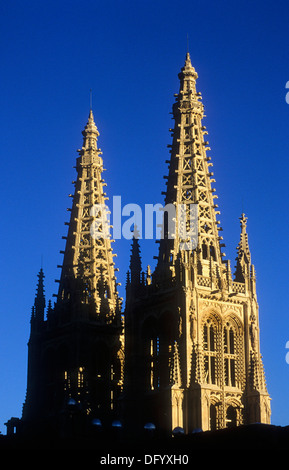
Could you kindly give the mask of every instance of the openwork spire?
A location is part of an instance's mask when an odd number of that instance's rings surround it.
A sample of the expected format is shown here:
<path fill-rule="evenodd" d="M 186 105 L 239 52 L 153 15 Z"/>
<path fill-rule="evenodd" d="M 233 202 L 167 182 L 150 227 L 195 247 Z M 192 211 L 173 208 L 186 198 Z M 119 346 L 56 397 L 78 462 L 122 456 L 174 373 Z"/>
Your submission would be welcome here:
<path fill-rule="evenodd" d="M 233 280 L 229 260 L 223 260 L 221 229 L 219 225 L 213 174 L 206 129 L 203 125 L 204 109 L 200 94 L 196 88 L 197 73 L 187 53 L 184 65 L 179 73 L 180 85 L 173 108 L 174 128 L 170 129 L 172 140 L 170 151 L 169 170 L 166 183 L 163 231 L 159 244 L 159 252 L 156 268 L 152 274 L 148 271 L 146 284 L 141 289 L 132 289 L 128 277 L 125 315 L 126 365 L 125 396 L 133 398 L 130 413 L 131 418 L 141 414 L 143 421 L 148 414 L 161 427 L 171 429 L 182 426 L 187 434 L 194 429 L 213 430 L 224 427 L 256 422 L 270 423 L 270 400 L 264 384 L 264 375 L 260 350 L 258 304 L 257 300 L 255 272 L 251 259 L 246 228 L 246 216 L 241 215 L 241 235 L 238 247 L 238 276 Z M 139 271 L 137 240 L 135 240 L 133 264 Z"/>
<path fill-rule="evenodd" d="M 180 84 L 179 92 L 176 96 L 176 101 L 173 106 L 173 116 L 175 123 L 174 129 L 170 129 L 173 139 L 171 147 L 171 158 L 169 162 L 169 174 L 167 178 L 167 189 L 165 193 L 165 204 L 174 204 L 176 208 L 176 231 L 174 239 L 170 240 L 169 232 L 164 234 L 164 240 L 161 240 L 158 264 L 158 269 L 173 264 L 178 256 L 181 246 L 181 240 L 178 230 L 181 215 L 180 206 L 186 213 L 186 230 L 191 223 L 192 205 L 196 205 L 198 212 L 198 222 L 197 226 L 198 238 L 197 249 L 202 252 L 205 259 L 212 257 L 213 261 L 220 265 L 223 261 L 220 246 L 219 228 L 216 216 L 219 212 L 215 203 L 215 190 L 211 184 L 215 182 L 211 168 L 212 164 L 207 154 L 210 149 L 204 137 L 207 133 L 202 121 L 204 114 L 204 109 L 201 99 L 201 94 L 196 91 L 196 80 L 198 75 L 191 63 L 189 52 L 187 53 L 184 66 L 179 74 Z"/>
<path fill-rule="evenodd" d="M 100 313 L 100 306 L 103 305 L 105 299 L 107 319 L 113 317 L 118 301 L 118 294 L 116 288 L 115 268 L 112 251 L 110 235 L 108 230 L 106 202 L 107 198 L 104 189 L 106 185 L 102 177 L 103 167 L 102 153 L 97 144 L 99 133 L 95 124 L 92 110 L 90 110 L 88 121 L 83 132 L 83 147 L 78 151 L 79 155 L 76 166 L 77 176 L 74 195 L 70 195 L 73 199 L 68 232 L 64 256 L 58 295 L 58 302 L 64 301 L 76 296 L 83 303 L 93 304 L 96 315 Z"/>

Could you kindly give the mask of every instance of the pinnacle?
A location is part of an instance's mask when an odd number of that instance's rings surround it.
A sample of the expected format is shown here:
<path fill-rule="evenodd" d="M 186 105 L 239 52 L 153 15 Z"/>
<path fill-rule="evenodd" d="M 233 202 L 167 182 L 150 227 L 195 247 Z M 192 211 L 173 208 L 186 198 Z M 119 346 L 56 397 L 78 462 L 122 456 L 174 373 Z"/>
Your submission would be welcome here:
<path fill-rule="evenodd" d="M 38 281 L 36 293 L 33 310 L 32 314 L 32 318 L 33 316 L 39 320 L 43 320 L 44 318 L 45 301 L 44 286 L 44 273 L 42 267 L 41 268 L 38 275 L 37 274 L 38 280 Z"/>
<path fill-rule="evenodd" d="M 42 267 L 41 268 L 38 275 L 37 274 L 38 280 L 37 291 L 36 295 L 37 297 L 45 295 L 44 294 L 44 273 Z"/>
<path fill-rule="evenodd" d="M 136 270 L 140 272 L 141 270 L 141 263 L 140 248 L 138 239 L 139 237 L 134 235 L 133 238 L 131 253 L 130 262 L 130 267 L 131 271 Z"/>
<path fill-rule="evenodd" d="M 240 219 L 239 217 L 241 229 L 240 241 L 237 247 L 238 256 L 237 259 L 242 258 L 240 257 L 245 256 L 248 263 L 251 263 L 251 256 L 248 241 L 248 236 L 246 228 L 247 226 L 247 218 L 244 213 L 242 213 Z"/>
<path fill-rule="evenodd" d="M 92 109 L 90 109 L 88 120 L 88 121 L 83 132 L 84 135 L 87 135 L 88 133 L 92 133 L 97 135 L 98 137 L 99 133 L 97 127 L 94 120 L 94 117 Z"/>
<path fill-rule="evenodd" d="M 94 123 L 94 117 L 92 109 L 90 109 L 89 115 L 88 122 Z"/>
<path fill-rule="evenodd" d="M 246 232 L 247 222 L 248 218 L 246 217 L 244 213 L 242 213 L 240 218 L 239 218 L 242 231 L 242 232 Z"/>
<path fill-rule="evenodd" d="M 186 56 L 185 63 L 183 68 L 181 69 L 181 73 L 185 73 L 186 75 L 190 74 L 194 76 L 195 80 L 198 76 L 197 73 L 192 65 L 190 55 L 189 51 L 188 53 L 187 51 Z"/>
<path fill-rule="evenodd" d="M 191 66 L 192 68 L 192 65 L 190 57 L 190 53 L 188 52 L 186 54 L 185 67 L 187 66 Z"/>

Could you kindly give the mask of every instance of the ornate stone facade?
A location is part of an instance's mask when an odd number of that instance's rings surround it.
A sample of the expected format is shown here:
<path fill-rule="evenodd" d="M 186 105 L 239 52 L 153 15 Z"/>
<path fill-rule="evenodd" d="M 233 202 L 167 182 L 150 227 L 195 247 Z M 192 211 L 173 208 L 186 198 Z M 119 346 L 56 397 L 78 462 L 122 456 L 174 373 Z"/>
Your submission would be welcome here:
<path fill-rule="evenodd" d="M 241 236 L 237 251 L 236 273 L 233 279 L 229 260 L 225 261 L 224 257 L 220 223 L 217 219 L 219 212 L 215 194 L 211 158 L 207 156 L 208 142 L 204 139 L 207 132 L 202 123 L 204 110 L 200 94 L 196 90 L 197 74 L 187 53 L 185 65 L 180 72 L 180 89 L 173 107 L 174 129 L 170 129 L 173 137 L 165 203 L 186 205 L 188 214 L 190 204 L 198 205 L 198 242 L 195 250 L 181 250 L 179 236 L 170 239 L 166 234 L 160 242 L 159 254 L 156 269 L 148 283 L 141 282 L 141 277 L 128 279 L 125 315 L 126 365 L 125 387 L 129 417 L 138 415 L 139 422 L 151 420 L 167 430 L 179 426 L 190 432 L 197 428 L 205 430 L 256 422 L 270 423 L 270 400 L 266 387 L 259 343 L 259 327 L 255 272 L 249 249 L 245 214 L 241 216 Z M 129 403 L 132 396 L 140 398 L 133 401 L 134 412 Z M 130 266 L 134 266 L 133 252 Z"/>
<path fill-rule="evenodd" d="M 28 347 L 28 379 L 22 421 L 28 427 L 41 423 L 67 433 L 72 425 L 82 429 L 93 420 L 109 423 L 116 418 L 123 422 L 128 432 L 142 430 L 145 423 L 152 422 L 159 429 L 168 431 L 181 426 L 187 433 L 199 428 L 206 430 L 257 422 L 270 423 L 270 400 L 266 387 L 259 340 L 259 319 L 255 272 L 249 248 L 246 216 L 241 214 L 241 237 L 237 248 L 236 269 L 232 277 L 230 261 L 224 259 L 223 244 L 213 177 L 211 157 L 207 156 L 209 149 L 205 136 L 207 132 L 202 122 L 204 111 L 200 93 L 196 91 L 197 74 L 187 53 L 185 64 L 180 73 L 180 89 L 173 107 L 174 128 L 170 130 L 172 135 L 165 204 L 183 208 L 185 218 L 176 210 L 176 226 L 187 227 L 193 205 L 197 208 L 198 220 L 193 247 L 191 237 L 184 241 L 177 231 L 171 236 L 167 218 L 164 222 L 155 271 L 142 272 L 139 241 L 133 238 L 129 272 L 127 279 L 124 318 L 121 313 L 121 300 L 118 295 L 111 238 L 102 236 L 92 236 L 91 228 L 99 207 L 103 206 L 107 198 L 104 192 L 103 163 L 97 140 L 99 134 L 91 110 L 83 135 L 83 142 L 76 165 L 77 175 L 66 242 L 57 298 L 54 307 L 50 301 L 45 318 L 44 273 L 40 271 L 36 297 L 31 317 L 31 332 Z M 105 233 L 101 223 L 95 230 Z"/>

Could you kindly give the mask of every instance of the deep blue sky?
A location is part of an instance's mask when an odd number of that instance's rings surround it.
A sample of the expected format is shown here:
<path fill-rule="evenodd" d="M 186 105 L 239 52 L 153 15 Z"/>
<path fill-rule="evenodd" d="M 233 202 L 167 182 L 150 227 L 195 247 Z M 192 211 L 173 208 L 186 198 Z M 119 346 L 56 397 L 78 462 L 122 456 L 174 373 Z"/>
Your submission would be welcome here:
<path fill-rule="evenodd" d="M 108 196 L 121 195 L 124 203 L 163 203 L 161 193 L 165 188 L 163 177 L 167 172 L 165 161 L 169 156 L 167 145 L 172 141 L 168 130 L 172 125 L 170 112 L 179 84 L 177 74 L 184 63 L 188 36 L 191 59 L 199 75 L 197 86 L 202 95 L 207 117 L 203 121 L 207 127 L 217 191 L 227 257 L 234 263 L 239 236 L 239 217 L 243 207 L 248 217 L 249 243 L 256 268 L 261 330 L 261 345 L 268 387 L 272 400 L 272 424 L 289 425 L 289 366 L 285 361 L 285 344 L 289 339 L 288 218 L 289 106 L 285 100 L 285 85 L 289 78 L 289 1 L 212 1 L 174 0 L 30 1 L 10 0 L 0 4 L 0 38 L 1 220 L 0 243 L 1 268 L 0 281 L 0 356 L 1 370 L 0 393 L 0 431 L 5 432 L 4 422 L 12 416 L 20 416 L 26 391 L 27 345 L 31 310 L 34 300 L 38 272 L 43 258 L 47 302 L 57 290 L 54 280 L 60 278 L 57 266 L 63 260 L 58 251 L 64 249 L 65 222 L 69 216 L 65 209 L 72 204 L 67 195 L 73 191 L 76 151 L 82 144 L 82 131 L 89 113 L 89 89 L 93 89 L 93 111 L 100 134 L 99 144 L 103 152 Z M 129 264 L 130 242 L 124 240 L 115 242 L 114 249 L 118 255 L 116 262 L 119 269 L 120 293 L 124 296 L 125 275 Z M 141 244 L 144 267 L 153 263 L 152 257 L 157 254 L 157 244 L 143 240 Z"/>

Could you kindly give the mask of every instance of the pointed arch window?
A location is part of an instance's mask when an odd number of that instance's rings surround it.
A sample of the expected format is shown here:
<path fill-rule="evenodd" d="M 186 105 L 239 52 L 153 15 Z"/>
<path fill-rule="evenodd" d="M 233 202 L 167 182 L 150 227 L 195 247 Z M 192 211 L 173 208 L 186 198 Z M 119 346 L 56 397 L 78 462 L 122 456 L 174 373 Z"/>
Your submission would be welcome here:
<path fill-rule="evenodd" d="M 224 363 L 225 381 L 225 385 L 233 387 L 237 386 L 236 385 L 236 362 L 237 358 L 236 351 L 236 335 L 234 329 L 228 322 L 225 327 L 223 332 L 224 350 Z"/>
<path fill-rule="evenodd" d="M 203 330 L 204 357 L 204 363 L 205 383 L 216 384 L 216 378 L 217 356 L 217 329 L 215 324 L 208 319 L 204 325 Z"/>

